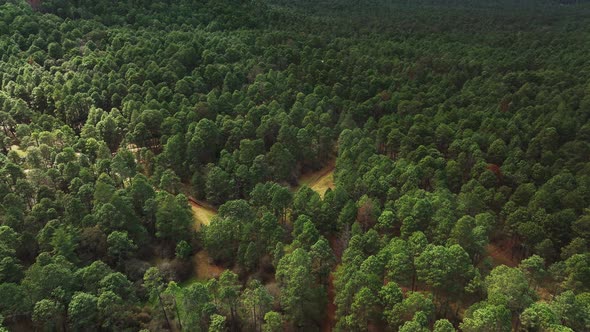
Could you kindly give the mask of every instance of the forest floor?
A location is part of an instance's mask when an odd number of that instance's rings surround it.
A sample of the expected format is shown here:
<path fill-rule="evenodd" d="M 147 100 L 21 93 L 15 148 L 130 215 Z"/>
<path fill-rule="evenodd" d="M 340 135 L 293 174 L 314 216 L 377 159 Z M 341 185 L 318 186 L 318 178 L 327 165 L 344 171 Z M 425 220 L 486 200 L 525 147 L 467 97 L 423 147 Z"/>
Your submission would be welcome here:
<path fill-rule="evenodd" d="M 302 174 L 298 182 L 298 186 L 293 189 L 297 189 L 303 185 L 307 185 L 309 187 L 313 190 L 319 193 L 322 198 L 328 188 L 333 189 L 335 188 L 334 180 L 335 160 L 331 160 L 328 164 L 321 169 L 317 171 Z"/>
<path fill-rule="evenodd" d="M 328 332 L 333 330 L 335 326 L 336 320 L 336 310 L 337 308 L 334 302 L 335 295 L 334 280 L 334 273 L 335 269 L 330 273 L 328 286 L 327 293 L 328 298 L 324 320 L 322 323 L 321 332 Z"/>
<path fill-rule="evenodd" d="M 190 203 L 194 218 L 194 228 L 198 231 L 202 225 L 209 225 L 212 219 L 217 213 L 216 209 L 212 206 L 204 202 L 195 199 L 189 196 L 189 203 Z"/>
<path fill-rule="evenodd" d="M 505 265 L 511 267 L 516 267 L 520 262 L 518 258 L 512 253 L 512 248 L 508 244 L 503 242 L 499 243 L 494 243 L 490 242 L 486 247 L 486 251 L 492 261 L 493 266 Z"/>
<path fill-rule="evenodd" d="M 226 269 L 223 267 L 215 264 L 208 254 L 206 250 L 201 250 L 192 257 L 193 267 L 193 276 L 192 280 L 206 280 L 217 277 Z M 189 196 L 189 201 L 193 215 L 194 221 L 193 225 L 194 229 L 198 231 L 202 225 L 209 225 L 213 217 L 217 215 L 217 211 L 213 206 Z"/>
<path fill-rule="evenodd" d="M 205 250 L 202 250 L 195 254 L 192 259 L 193 263 L 193 275 L 196 280 L 208 280 L 211 278 L 215 278 L 220 276 L 225 269 L 224 267 L 214 264 L 213 260 L 209 256 Z"/>

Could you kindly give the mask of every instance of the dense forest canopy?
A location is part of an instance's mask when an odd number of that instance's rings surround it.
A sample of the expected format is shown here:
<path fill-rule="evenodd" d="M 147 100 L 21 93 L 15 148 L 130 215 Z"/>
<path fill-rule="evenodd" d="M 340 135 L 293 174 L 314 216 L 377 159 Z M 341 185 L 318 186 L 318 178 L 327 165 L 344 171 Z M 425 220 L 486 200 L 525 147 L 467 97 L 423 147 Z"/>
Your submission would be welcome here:
<path fill-rule="evenodd" d="M 260 0 L 36 1 L 13 0 L 0 2 L 0 331 L 404 331 L 589 331 L 590 323 L 590 6 L 584 1 L 310 1 Z"/>

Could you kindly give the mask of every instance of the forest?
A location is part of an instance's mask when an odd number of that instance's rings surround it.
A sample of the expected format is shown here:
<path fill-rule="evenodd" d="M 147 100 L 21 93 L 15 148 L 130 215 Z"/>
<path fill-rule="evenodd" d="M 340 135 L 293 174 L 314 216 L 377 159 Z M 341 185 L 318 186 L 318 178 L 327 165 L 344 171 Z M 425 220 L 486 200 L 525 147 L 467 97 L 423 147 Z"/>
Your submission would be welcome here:
<path fill-rule="evenodd" d="M 480 332 L 528 331 L 549 332 L 590 331 L 590 3 L 584 1 L 432 0 L 289 1 L 283 0 L 0 0 L 0 331 L 162 331 L 235 332 L 321 331 Z"/>

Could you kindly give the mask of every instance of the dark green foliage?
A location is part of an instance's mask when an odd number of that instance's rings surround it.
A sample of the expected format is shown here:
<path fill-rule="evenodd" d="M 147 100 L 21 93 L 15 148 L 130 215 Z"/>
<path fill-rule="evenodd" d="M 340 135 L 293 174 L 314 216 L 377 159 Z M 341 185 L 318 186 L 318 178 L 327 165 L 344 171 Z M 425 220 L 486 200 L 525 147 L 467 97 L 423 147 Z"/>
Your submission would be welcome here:
<path fill-rule="evenodd" d="M 434 331 L 589 330 L 590 240 L 590 71 L 588 33 L 590 18 L 586 1 L 371 1 L 303 2 L 283 1 L 109 1 L 13 0 L 0 3 L 0 323 L 18 330 L 18 323 L 38 330 L 111 331 L 161 330 L 214 331 L 303 329 Z M 318 193 L 298 180 L 320 170 L 334 175 L 334 188 Z M 208 226 L 196 226 L 189 204 L 195 200 L 219 212 Z M 196 262 L 220 277 L 205 283 L 187 283 Z"/>

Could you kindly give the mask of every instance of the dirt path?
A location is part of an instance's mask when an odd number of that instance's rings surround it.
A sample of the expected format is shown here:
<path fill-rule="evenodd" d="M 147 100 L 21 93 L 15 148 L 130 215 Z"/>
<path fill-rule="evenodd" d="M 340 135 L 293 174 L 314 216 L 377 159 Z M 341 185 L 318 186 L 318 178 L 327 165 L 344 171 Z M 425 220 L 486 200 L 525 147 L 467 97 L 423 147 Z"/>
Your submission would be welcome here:
<path fill-rule="evenodd" d="M 206 250 L 201 250 L 192 257 L 193 267 L 193 275 L 196 280 L 206 280 L 218 277 L 226 268 L 215 264 L 208 254 Z M 209 225 L 213 217 L 217 215 L 217 210 L 212 206 L 204 202 L 195 199 L 194 197 L 188 196 L 188 198 L 193 214 L 194 221 L 193 226 L 196 231 L 198 231 L 202 225 Z"/>

